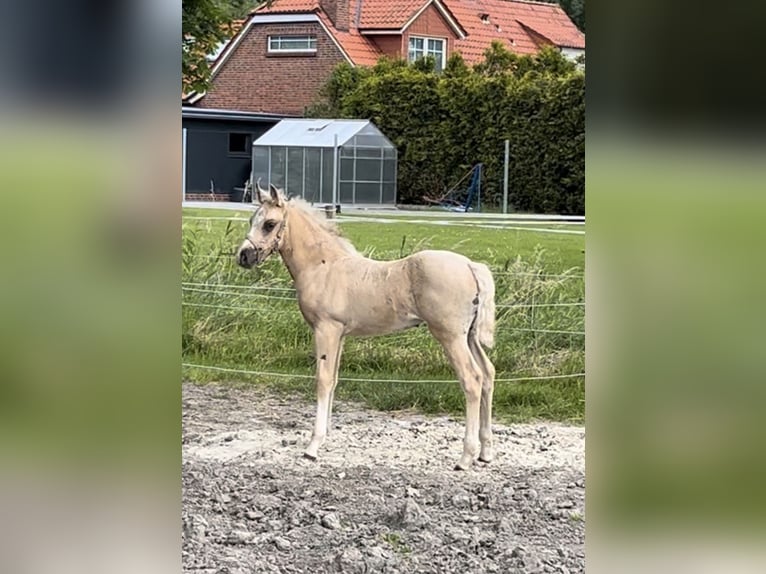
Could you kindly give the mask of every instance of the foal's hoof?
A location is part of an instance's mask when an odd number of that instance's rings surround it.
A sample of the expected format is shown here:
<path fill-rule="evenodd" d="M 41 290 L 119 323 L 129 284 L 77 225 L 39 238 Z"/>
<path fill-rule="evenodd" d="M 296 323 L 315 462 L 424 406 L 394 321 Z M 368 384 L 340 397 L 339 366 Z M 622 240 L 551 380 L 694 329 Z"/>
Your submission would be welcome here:
<path fill-rule="evenodd" d="M 482 463 L 487 464 L 491 463 L 492 459 L 492 458 L 485 459 L 479 456 L 478 461 Z"/>
<path fill-rule="evenodd" d="M 308 453 L 304 453 L 302 457 L 313 462 L 317 461 L 317 457 Z"/>

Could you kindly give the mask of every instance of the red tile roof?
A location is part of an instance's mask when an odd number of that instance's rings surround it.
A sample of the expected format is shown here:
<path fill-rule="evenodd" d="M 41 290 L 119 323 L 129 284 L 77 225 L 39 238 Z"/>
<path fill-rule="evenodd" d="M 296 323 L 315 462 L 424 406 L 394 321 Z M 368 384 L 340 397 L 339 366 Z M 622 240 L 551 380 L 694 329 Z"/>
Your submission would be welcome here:
<path fill-rule="evenodd" d="M 468 62 L 474 63 L 482 60 L 484 52 L 494 40 L 501 40 L 509 50 L 521 54 L 534 54 L 541 48 L 534 33 L 560 47 L 585 49 L 585 36 L 576 27 L 558 4 L 501 0 L 444 0 L 466 30 L 468 36 L 463 40 L 456 40 L 455 46 Z"/>
<path fill-rule="evenodd" d="M 331 20 L 325 14 L 320 12 L 319 17 L 322 22 L 335 38 L 342 48 L 348 55 L 354 64 L 367 66 L 371 66 L 375 64 L 382 54 L 369 38 L 361 35 L 358 30 L 351 26 L 349 31 L 341 31 L 335 29 Z M 357 0 L 349 0 L 351 4 L 350 13 L 354 14 L 353 10 Z"/>
<path fill-rule="evenodd" d="M 364 29 L 400 29 L 422 8 L 427 4 L 427 0 L 362 0 L 362 11 L 359 23 L 359 28 Z"/>
<path fill-rule="evenodd" d="M 265 5 L 254 10 L 250 14 L 257 13 L 261 14 L 268 13 L 305 13 L 319 10 L 319 4 L 318 0 L 275 0 L 269 5 Z"/>
<path fill-rule="evenodd" d="M 486 49 L 490 46 L 493 40 L 501 40 L 511 52 L 521 54 L 532 54 L 537 52 L 543 44 L 549 43 L 561 47 L 585 49 L 585 35 L 580 32 L 558 4 L 521 0 L 440 0 L 466 32 L 466 39 L 455 39 L 455 49 L 460 52 L 469 64 L 480 62 Z M 300 13 L 318 13 L 320 19 L 355 64 L 373 65 L 382 54 L 371 40 L 360 33 L 359 29 L 400 29 L 422 8 L 433 0 L 361 0 L 362 6 L 358 28 L 356 24 L 358 0 L 348 0 L 350 29 L 346 31 L 336 30 L 331 20 L 322 11 L 318 0 L 274 0 L 270 6 L 264 6 L 255 10 L 257 14 Z"/>

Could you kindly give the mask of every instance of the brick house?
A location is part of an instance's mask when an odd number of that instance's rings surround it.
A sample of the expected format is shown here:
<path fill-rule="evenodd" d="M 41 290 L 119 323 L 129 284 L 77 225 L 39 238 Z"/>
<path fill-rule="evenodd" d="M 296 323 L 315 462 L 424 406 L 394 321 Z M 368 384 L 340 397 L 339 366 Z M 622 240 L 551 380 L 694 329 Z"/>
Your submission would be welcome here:
<path fill-rule="evenodd" d="M 207 92 L 185 96 L 184 103 L 195 107 L 302 116 L 306 107 L 315 101 L 321 88 L 334 67 L 343 60 L 355 66 L 373 66 L 382 55 L 412 60 L 428 55 L 435 57 L 438 67 L 443 67 L 451 53 L 458 51 L 469 64 L 478 63 L 493 40 L 500 40 L 510 51 L 520 54 L 532 54 L 544 46 L 557 46 L 566 56 L 574 58 L 585 52 L 585 38 L 558 4 L 518 0 L 274 0 L 270 6 L 263 6 L 253 11 L 237 33 L 220 52 L 213 68 L 212 84 Z"/>

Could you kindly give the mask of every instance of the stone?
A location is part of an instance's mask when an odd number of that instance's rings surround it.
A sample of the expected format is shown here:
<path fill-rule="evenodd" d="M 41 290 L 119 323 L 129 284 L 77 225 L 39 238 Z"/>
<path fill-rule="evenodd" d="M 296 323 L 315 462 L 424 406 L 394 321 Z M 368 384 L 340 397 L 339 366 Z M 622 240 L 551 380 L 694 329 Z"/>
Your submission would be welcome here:
<path fill-rule="evenodd" d="M 321 525 L 326 528 L 332 530 L 336 530 L 341 528 L 341 524 L 338 516 L 334 513 L 330 512 L 322 516 L 321 521 Z"/>
<path fill-rule="evenodd" d="M 364 574 L 367 569 L 363 554 L 356 548 L 347 548 L 336 555 L 335 560 L 335 565 L 338 571 L 347 574 Z"/>
<path fill-rule="evenodd" d="M 249 531 L 237 530 L 232 530 L 228 535 L 225 542 L 230 545 L 237 545 L 250 543 L 254 539 L 255 535 Z"/>
<path fill-rule="evenodd" d="M 286 551 L 290 549 L 292 545 L 290 541 L 284 538 L 280 537 L 276 537 L 273 541 L 278 550 L 282 551 Z"/>

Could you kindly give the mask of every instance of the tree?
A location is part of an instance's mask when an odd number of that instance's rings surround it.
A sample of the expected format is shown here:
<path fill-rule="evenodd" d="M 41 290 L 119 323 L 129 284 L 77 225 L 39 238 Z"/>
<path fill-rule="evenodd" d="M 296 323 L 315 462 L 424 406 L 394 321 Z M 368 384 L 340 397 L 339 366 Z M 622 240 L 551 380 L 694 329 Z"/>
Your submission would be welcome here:
<path fill-rule="evenodd" d="M 231 38 L 236 31 L 233 23 L 236 19 L 244 17 L 255 5 L 259 4 L 258 0 L 182 0 L 182 91 L 203 91 L 209 86 L 211 67 L 207 58 L 216 52 L 221 43 Z"/>
<path fill-rule="evenodd" d="M 536 54 L 520 56 L 511 53 L 499 42 L 486 50 L 484 62 L 468 67 L 459 55 L 452 55 L 442 73 L 434 71 L 433 62 L 425 59 L 410 64 L 403 60 L 381 59 L 373 68 L 353 67 L 345 63 L 337 66 L 324 88 L 321 101 L 307 112 L 310 117 L 370 118 L 398 149 L 397 181 L 399 202 L 406 203 L 440 200 L 478 161 L 484 164 L 481 193 L 483 203 L 498 205 L 502 196 L 504 140 L 509 140 L 511 160 L 509 170 L 510 200 L 514 210 L 544 213 L 584 213 L 585 73 L 553 47 L 545 48 Z"/>
<path fill-rule="evenodd" d="M 584 33 L 585 31 L 585 0 L 558 0 L 558 2 L 562 8 L 572 20 L 579 29 Z"/>

